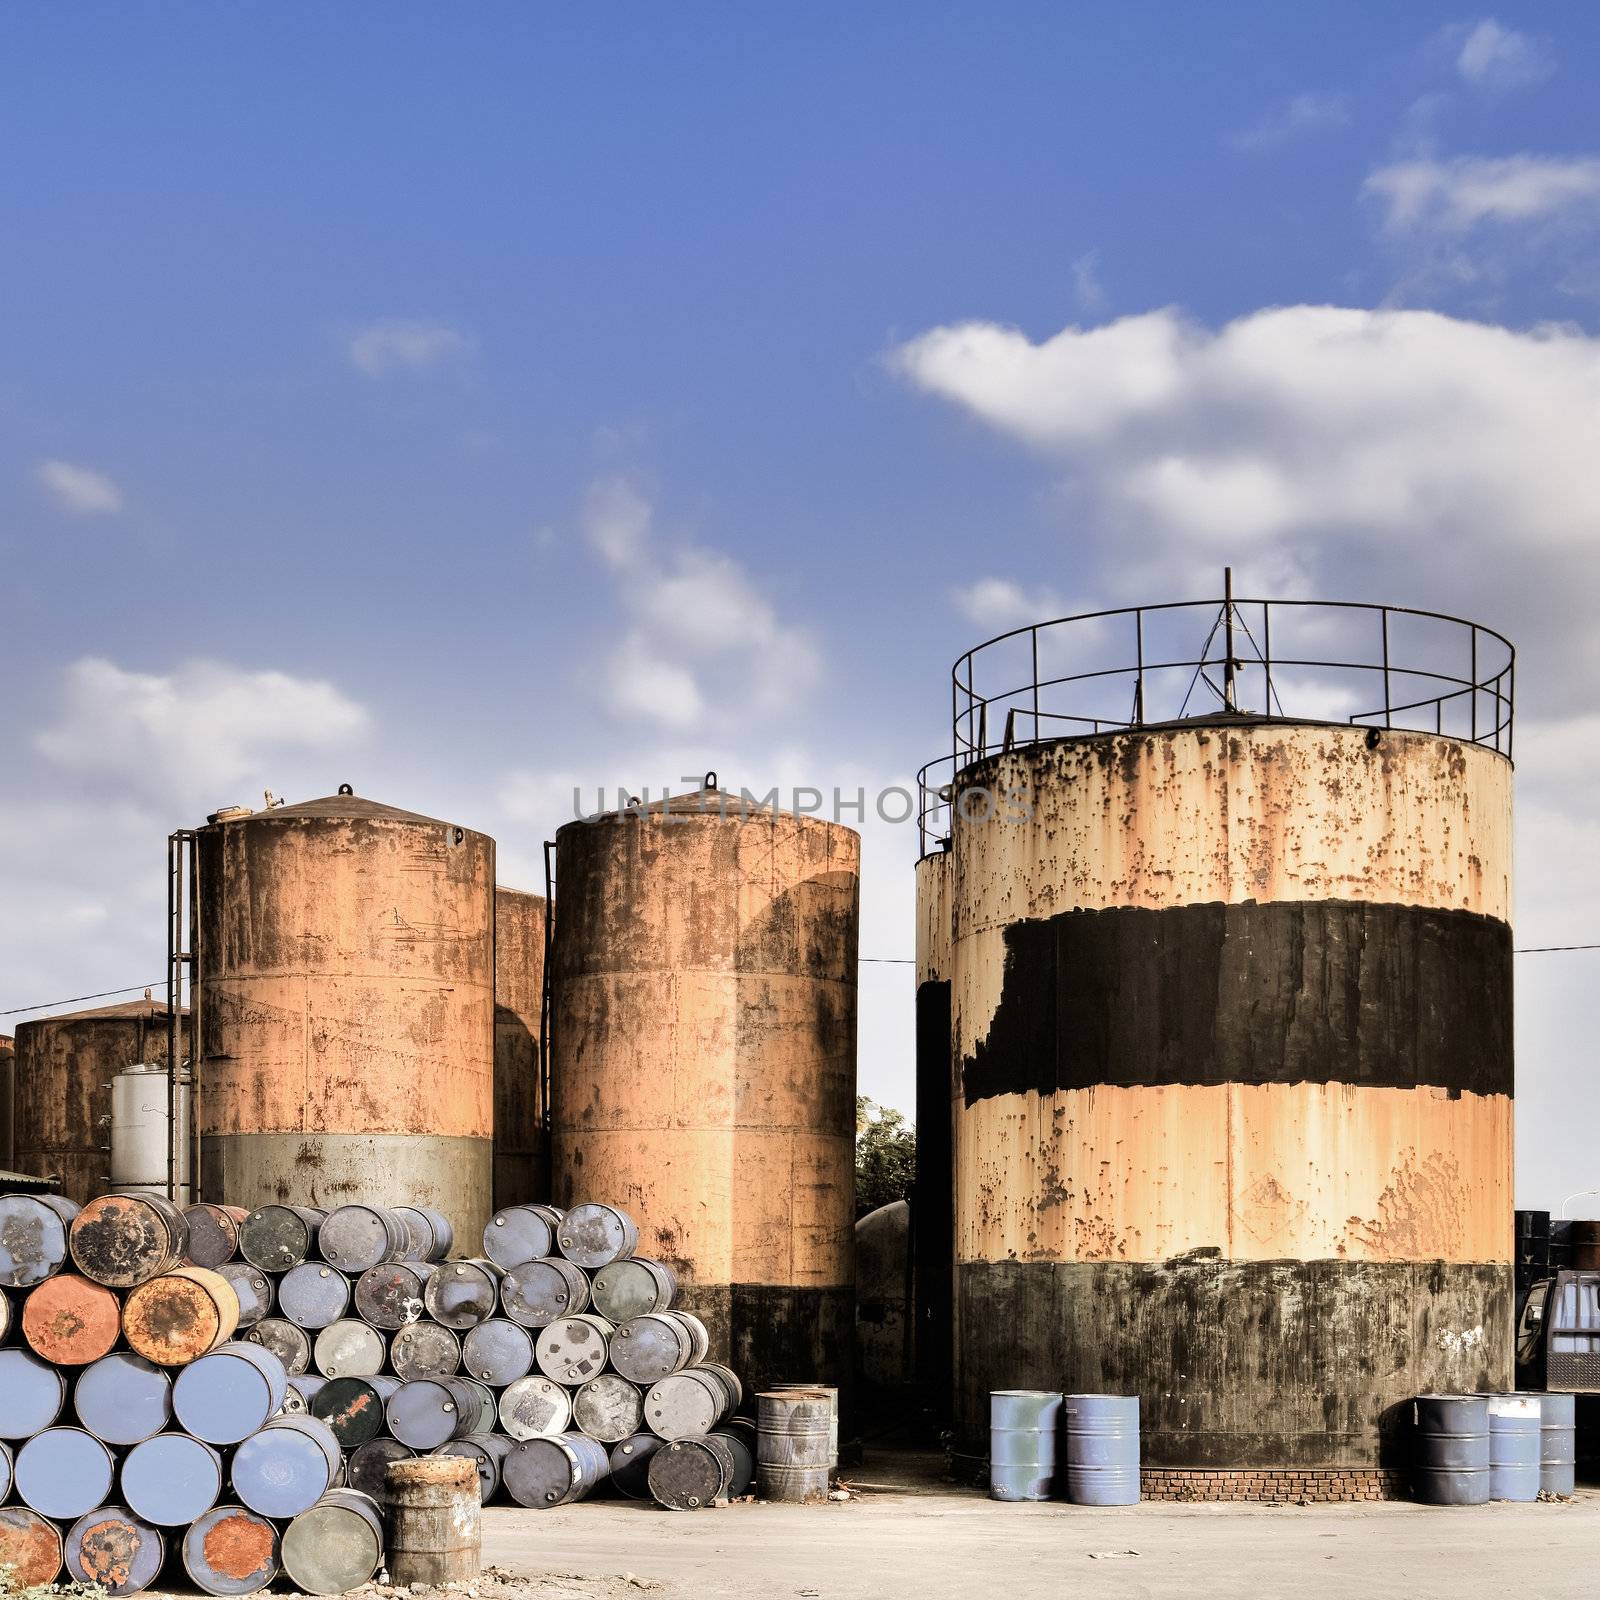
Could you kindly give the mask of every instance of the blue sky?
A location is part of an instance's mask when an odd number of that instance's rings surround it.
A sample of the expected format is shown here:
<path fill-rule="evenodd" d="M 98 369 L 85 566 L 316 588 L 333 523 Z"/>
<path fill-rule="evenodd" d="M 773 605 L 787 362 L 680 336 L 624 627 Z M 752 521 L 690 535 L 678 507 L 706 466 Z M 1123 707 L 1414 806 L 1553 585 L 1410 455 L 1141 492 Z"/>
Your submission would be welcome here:
<path fill-rule="evenodd" d="M 0 17 L 0 605 L 0 749 L 0 1008 L 141 982 L 162 972 L 163 835 L 227 801 L 357 790 L 493 832 L 506 880 L 528 882 L 576 782 L 653 786 L 708 767 L 749 786 L 901 783 L 944 744 L 949 661 L 997 628 L 1061 609 L 1212 593 L 1224 559 L 1254 588 L 1438 607 L 1503 627 L 1522 647 L 1518 943 L 1600 940 L 1592 608 L 1600 585 L 1600 140 L 1593 119 L 1600 16 L 1581 9 L 1336 6 L 1100 7 L 138 7 L 12 8 Z M 1596 954 L 1522 958 L 1519 994 L 1521 1193 L 1542 1204 L 1600 1180 L 1581 1135 L 1600 1107 L 1589 1066 Z M 890 966 L 863 973 L 862 1087 L 910 1107 L 909 975 Z M 868 830 L 863 950 L 909 955 L 913 829 Z"/>

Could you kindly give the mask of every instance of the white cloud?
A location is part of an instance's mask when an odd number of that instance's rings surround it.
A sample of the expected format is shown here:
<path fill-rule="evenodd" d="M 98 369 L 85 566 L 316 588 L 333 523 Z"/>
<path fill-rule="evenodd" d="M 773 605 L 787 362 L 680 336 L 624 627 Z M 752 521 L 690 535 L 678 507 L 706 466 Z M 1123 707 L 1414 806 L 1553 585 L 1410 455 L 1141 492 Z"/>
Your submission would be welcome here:
<path fill-rule="evenodd" d="M 583 514 L 584 532 L 590 544 L 609 567 L 619 571 L 641 555 L 650 534 L 653 507 L 626 480 L 612 479 L 592 485 L 586 497 Z"/>
<path fill-rule="evenodd" d="M 349 341 L 348 352 L 353 364 L 370 376 L 382 376 L 398 371 L 417 371 L 426 369 L 464 353 L 469 347 L 469 341 L 461 331 L 447 324 L 398 319 L 376 321 L 355 333 Z"/>
<path fill-rule="evenodd" d="M 1092 250 L 1076 258 L 1072 264 L 1072 278 L 1074 297 L 1081 310 L 1089 314 L 1102 313 L 1108 304 L 1108 298 L 1100 274 L 1099 250 Z"/>
<path fill-rule="evenodd" d="M 72 514 L 85 516 L 115 514 L 125 507 L 121 490 L 109 476 L 94 469 L 57 459 L 47 459 L 39 464 L 35 471 L 36 480 L 60 508 Z"/>
<path fill-rule="evenodd" d="M 1493 18 L 1486 18 L 1473 25 L 1462 40 L 1455 64 L 1461 79 L 1477 87 L 1497 90 L 1525 87 L 1543 81 L 1554 71 L 1554 61 L 1547 42 L 1505 27 Z"/>
<path fill-rule="evenodd" d="M 111 780 L 121 790 L 168 800 L 177 795 L 215 805 L 239 799 L 248 784 L 260 787 L 277 780 L 271 764 L 299 753 L 340 751 L 363 738 L 370 724 L 366 711 L 327 682 L 298 678 L 276 671 L 251 671 L 215 661 L 193 661 L 168 674 L 136 673 L 102 658 L 83 658 L 67 669 L 64 710 L 57 721 L 34 737 L 35 749 L 57 768 L 86 777 Z"/>
<path fill-rule="evenodd" d="M 1343 94 L 1308 90 L 1294 95 L 1249 128 L 1230 136 L 1228 143 L 1238 150 L 1256 150 L 1280 144 L 1297 135 L 1346 125 L 1350 119 L 1349 102 Z"/>
<path fill-rule="evenodd" d="M 1483 223 L 1527 223 L 1579 210 L 1593 211 L 1600 202 L 1600 157 L 1552 157 L 1523 154 L 1499 158 L 1459 157 L 1447 160 L 1419 159 L 1395 163 L 1375 170 L 1366 179 L 1362 191 L 1386 205 L 1386 226 L 1393 230 L 1430 229 L 1462 234 Z"/>
<path fill-rule="evenodd" d="M 1063 616 L 1067 608 L 1051 591 L 1044 589 L 1029 591 L 1011 580 L 990 576 L 953 589 L 952 597 L 957 607 L 968 620 L 979 626 L 1001 630 Z"/>

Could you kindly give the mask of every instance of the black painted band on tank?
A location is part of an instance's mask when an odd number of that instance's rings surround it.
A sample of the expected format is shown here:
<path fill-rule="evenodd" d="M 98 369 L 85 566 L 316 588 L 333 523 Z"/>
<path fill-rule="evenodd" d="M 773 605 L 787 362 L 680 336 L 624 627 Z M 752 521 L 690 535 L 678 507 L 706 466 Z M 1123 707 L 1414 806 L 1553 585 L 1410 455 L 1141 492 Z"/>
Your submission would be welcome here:
<path fill-rule="evenodd" d="M 1512 931 L 1504 921 L 1467 911 L 1325 900 L 1073 911 L 1007 926 L 1001 998 L 985 1037 L 960 1064 L 965 1104 L 1010 1093 L 1046 1093 L 1086 1087 L 1310 1082 L 1512 1095 Z"/>

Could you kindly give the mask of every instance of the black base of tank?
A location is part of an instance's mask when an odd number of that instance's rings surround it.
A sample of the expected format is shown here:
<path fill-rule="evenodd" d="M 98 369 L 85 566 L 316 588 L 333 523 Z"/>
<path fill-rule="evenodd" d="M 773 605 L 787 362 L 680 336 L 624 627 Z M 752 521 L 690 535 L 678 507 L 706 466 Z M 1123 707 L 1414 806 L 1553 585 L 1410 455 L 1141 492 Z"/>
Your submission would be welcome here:
<path fill-rule="evenodd" d="M 957 1266 L 957 1435 L 960 1448 L 984 1450 L 990 1390 L 1022 1388 L 1140 1395 L 1143 1464 L 1149 1468 L 1403 1467 L 1408 1453 L 1409 1398 L 1420 1393 L 1510 1389 L 1513 1267 L 1509 1264 L 1235 1261 L 1199 1251 L 1167 1262 L 962 1263 Z"/>
<path fill-rule="evenodd" d="M 854 1289 L 740 1284 L 730 1285 L 683 1284 L 673 1308 L 692 1311 L 705 1322 L 710 1335 L 712 1360 L 726 1360 L 740 1378 L 748 1398 L 770 1383 L 814 1381 L 841 1388 L 841 1403 L 853 1380 L 854 1320 Z"/>

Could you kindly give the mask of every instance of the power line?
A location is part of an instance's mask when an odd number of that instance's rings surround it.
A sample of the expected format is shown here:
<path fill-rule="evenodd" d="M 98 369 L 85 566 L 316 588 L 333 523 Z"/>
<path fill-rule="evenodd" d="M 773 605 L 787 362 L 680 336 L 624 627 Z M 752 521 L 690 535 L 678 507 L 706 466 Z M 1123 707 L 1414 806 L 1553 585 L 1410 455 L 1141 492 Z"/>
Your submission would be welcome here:
<path fill-rule="evenodd" d="M 1593 950 L 1600 949 L 1600 942 L 1590 944 L 1576 944 L 1542 947 L 1522 947 L 1513 952 L 1517 954 L 1536 953 L 1546 953 Z"/>
<path fill-rule="evenodd" d="M 149 991 L 165 986 L 165 980 L 158 980 L 151 983 L 134 985 L 123 988 L 70 997 L 64 999 L 7 1009 L 0 1012 L 0 1016 L 9 1016 L 31 1011 L 50 1009 L 56 1006 L 75 1004 L 87 1000 L 109 997 L 130 993 Z"/>

